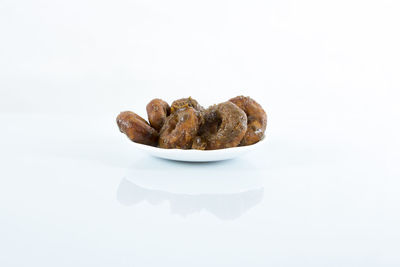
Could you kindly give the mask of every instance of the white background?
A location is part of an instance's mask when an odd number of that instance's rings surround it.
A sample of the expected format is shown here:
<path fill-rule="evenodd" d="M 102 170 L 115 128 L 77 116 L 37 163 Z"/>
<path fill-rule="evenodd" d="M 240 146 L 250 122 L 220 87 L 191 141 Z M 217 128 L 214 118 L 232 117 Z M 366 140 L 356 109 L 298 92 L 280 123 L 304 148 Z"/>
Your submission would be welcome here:
<path fill-rule="evenodd" d="M 268 266 L 400 266 L 400 234 L 399 104 L 400 77 L 400 5 L 398 1 L 191 1 L 49 1 L 0 0 L 0 266 Z M 267 146 L 235 160 L 211 164 L 189 164 L 158 160 L 133 149 L 115 125 L 115 117 L 121 110 L 132 110 L 145 116 L 145 105 L 155 96 L 169 101 L 190 95 L 205 106 L 226 100 L 239 94 L 250 95 L 264 106 L 268 113 Z M 260 183 L 250 190 L 240 177 L 256 178 Z M 188 184 L 201 183 L 202 195 L 194 195 Z M 198 176 L 215 177 L 213 182 Z M 188 177 L 178 183 L 175 177 Z"/>

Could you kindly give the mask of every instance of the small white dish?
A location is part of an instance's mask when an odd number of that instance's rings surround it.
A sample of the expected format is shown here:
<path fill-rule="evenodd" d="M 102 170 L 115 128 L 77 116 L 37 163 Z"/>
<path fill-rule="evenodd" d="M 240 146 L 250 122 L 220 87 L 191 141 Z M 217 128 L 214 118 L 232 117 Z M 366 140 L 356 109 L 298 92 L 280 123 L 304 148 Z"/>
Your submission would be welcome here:
<path fill-rule="evenodd" d="M 132 142 L 138 149 L 142 150 L 155 157 L 171 160 L 179 161 L 192 162 L 210 162 L 226 160 L 235 158 L 244 154 L 250 151 L 253 151 L 259 149 L 264 145 L 266 141 L 265 135 L 258 143 L 248 146 L 243 146 L 223 149 L 215 150 L 200 150 L 190 149 L 186 150 L 182 149 L 167 149 L 149 146 Z"/>

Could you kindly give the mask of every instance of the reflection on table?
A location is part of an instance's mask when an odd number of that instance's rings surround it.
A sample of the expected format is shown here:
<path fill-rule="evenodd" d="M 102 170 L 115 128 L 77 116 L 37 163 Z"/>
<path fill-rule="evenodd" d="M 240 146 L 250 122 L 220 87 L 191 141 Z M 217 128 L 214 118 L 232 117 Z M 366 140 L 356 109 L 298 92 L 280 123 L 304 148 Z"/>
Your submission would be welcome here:
<path fill-rule="evenodd" d="M 145 188 L 136 184 L 132 181 L 124 178 L 119 185 L 117 193 L 117 198 L 120 203 L 127 206 L 139 204 L 144 201 L 146 201 L 151 204 L 156 205 L 166 201 L 169 202 L 171 213 L 186 216 L 190 214 L 204 210 L 223 220 L 232 220 L 237 218 L 250 209 L 260 203 L 263 197 L 264 190 L 262 187 L 241 192 L 235 193 L 225 193 L 221 194 L 215 193 L 191 194 L 175 193 L 159 190 Z"/>

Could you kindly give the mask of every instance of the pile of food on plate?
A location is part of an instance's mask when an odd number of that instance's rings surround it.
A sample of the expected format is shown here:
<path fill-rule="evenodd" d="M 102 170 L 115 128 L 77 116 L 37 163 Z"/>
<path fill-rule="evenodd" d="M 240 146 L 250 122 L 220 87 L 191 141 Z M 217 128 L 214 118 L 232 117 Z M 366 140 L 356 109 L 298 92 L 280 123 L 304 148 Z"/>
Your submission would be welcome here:
<path fill-rule="evenodd" d="M 121 112 L 117 117 L 117 123 L 121 132 L 126 134 L 131 141 L 138 143 L 168 149 L 174 148 L 181 149 L 213 150 L 241 146 L 245 146 L 254 144 L 260 141 L 263 137 L 266 129 L 267 121 L 267 115 L 263 108 L 256 101 L 249 97 L 238 96 L 220 104 L 213 105 L 206 109 L 201 106 L 196 100 L 190 97 L 176 100 L 172 102 L 171 106 L 166 102 L 160 99 L 153 99 L 146 107 L 148 118 L 148 122 L 134 112 L 128 111 Z"/>

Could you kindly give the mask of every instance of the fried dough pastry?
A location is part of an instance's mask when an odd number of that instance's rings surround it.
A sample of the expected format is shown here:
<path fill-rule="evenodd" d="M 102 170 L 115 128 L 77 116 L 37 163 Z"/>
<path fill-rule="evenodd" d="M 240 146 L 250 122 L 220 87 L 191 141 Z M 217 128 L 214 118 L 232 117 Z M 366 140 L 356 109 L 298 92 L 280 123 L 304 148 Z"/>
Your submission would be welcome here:
<path fill-rule="evenodd" d="M 256 101 L 249 97 L 241 96 L 236 97 L 228 100 L 236 105 L 246 113 L 247 117 L 247 130 L 240 144 L 241 146 L 251 145 L 256 143 L 260 141 L 264 135 L 266 129 L 267 121 L 267 115 L 263 108 Z"/>
<path fill-rule="evenodd" d="M 204 108 L 194 99 L 190 97 L 188 98 L 184 98 L 173 101 L 171 105 L 171 113 L 173 113 L 178 110 L 185 108 L 190 107 L 194 108 L 196 111 L 200 112 L 204 111 Z"/>
<path fill-rule="evenodd" d="M 146 107 L 146 110 L 148 115 L 148 119 L 151 126 L 158 131 L 161 129 L 167 116 L 169 116 L 171 110 L 169 104 L 166 102 L 160 99 L 154 99 L 148 103 Z"/>
<path fill-rule="evenodd" d="M 240 146 L 252 145 L 260 141 L 263 137 L 266 129 L 267 121 L 267 115 L 263 108 L 256 101 L 249 97 L 242 96 L 238 96 L 226 102 L 211 106 L 205 110 L 196 100 L 189 97 L 176 100 L 169 106 L 167 102 L 157 98 L 149 102 L 146 107 L 149 123 L 144 119 L 135 113 L 130 111 L 121 112 L 117 118 L 117 123 L 120 131 L 126 134 L 130 140 L 137 143 L 171 149 L 175 148 L 180 149 L 214 150 Z"/>
<path fill-rule="evenodd" d="M 171 114 L 181 109 L 186 109 L 184 108 L 192 107 L 196 112 L 196 117 L 197 115 L 199 121 L 199 125 L 202 125 L 204 122 L 204 115 L 205 109 L 194 99 L 190 97 L 186 98 L 183 98 L 173 101 L 171 105 Z"/>
<path fill-rule="evenodd" d="M 206 149 L 209 150 L 220 149 L 232 147 L 236 147 L 240 143 L 246 132 L 247 128 L 247 118 L 245 112 L 231 102 L 227 101 L 210 107 L 205 112 L 204 117 L 205 121 L 199 132 L 200 140 L 206 142 Z"/>
<path fill-rule="evenodd" d="M 193 141 L 192 145 L 192 149 L 203 150 L 205 150 L 207 146 L 207 142 L 204 137 L 200 136 L 196 136 Z"/>
<path fill-rule="evenodd" d="M 128 138 L 134 142 L 147 145 L 156 146 L 158 142 L 158 135 L 157 131 L 150 126 L 147 121 L 135 113 L 130 111 L 125 111 L 120 113 L 117 117 L 116 121 L 120 131 L 126 134 Z"/>
<path fill-rule="evenodd" d="M 197 112 L 194 108 L 190 107 L 182 108 L 172 113 L 166 120 L 160 132 L 159 143 L 159 147 L 164 148 L 173 148 L 188 149 L 192 147 L 193 140 L 197 134 L 199 127 L 199 121 Z"/>

